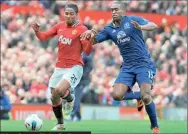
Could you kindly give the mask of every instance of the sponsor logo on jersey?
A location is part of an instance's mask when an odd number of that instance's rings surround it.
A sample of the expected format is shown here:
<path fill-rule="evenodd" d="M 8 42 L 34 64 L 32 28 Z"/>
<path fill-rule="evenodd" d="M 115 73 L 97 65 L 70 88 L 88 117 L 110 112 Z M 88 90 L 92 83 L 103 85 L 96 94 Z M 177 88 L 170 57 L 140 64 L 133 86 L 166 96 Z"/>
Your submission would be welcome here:
<path fill-rule="evenodd" d="M 117 35 L 117 41 L 119 44 L 122 43 L 128 43 L 130 41 L 130 37 L 127 37 L 126 33 L 123 31 L 119 31 Z"/>
<path fill-rule="evenodd" d="M 77 32 L 77 30 L 73 30 L 72 33 L 74 36 Z"/>
<path fill-rule="evenodd" d="M 60 42 L 63 44 L 67 45 L 71 45 L 72 41 L 72 39 L 64 37 L 65 36 L 61 35 L 58 40 Z"/>

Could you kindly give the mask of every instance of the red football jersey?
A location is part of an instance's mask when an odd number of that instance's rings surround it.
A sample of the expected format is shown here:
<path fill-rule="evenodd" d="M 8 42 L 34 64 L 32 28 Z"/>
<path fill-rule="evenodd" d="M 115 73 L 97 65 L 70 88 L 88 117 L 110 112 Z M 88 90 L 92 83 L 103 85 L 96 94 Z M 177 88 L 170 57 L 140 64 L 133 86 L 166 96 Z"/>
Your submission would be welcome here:
<path fill-rule="evenodd" d="M 38 31 L 36 34 L 39 39 L 42 40 L 46 40 L 56 35 L 58 36 L 58 57 L 56 65 L 56 67 L 61 68 L 70 68 L 75 65 L 83 65 L 83 63 L 81 53 L 84 52 L 88 55 L 91 53 L 92 47 L 92 46 L 88 40 L 80 40 L 80 35 L 87 30 L 87 27 L 82 24 L 79 22 L 71 27 L 69 26 L 64 22 L 60 22 L 52 27 L 52 28 L 45 32 Z"/>

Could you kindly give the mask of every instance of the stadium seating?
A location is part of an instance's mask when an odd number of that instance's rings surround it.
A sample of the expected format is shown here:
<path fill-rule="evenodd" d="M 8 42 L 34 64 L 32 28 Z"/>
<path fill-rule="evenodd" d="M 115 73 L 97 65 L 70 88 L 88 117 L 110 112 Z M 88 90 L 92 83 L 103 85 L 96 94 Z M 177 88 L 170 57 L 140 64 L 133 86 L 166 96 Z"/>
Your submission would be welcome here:
<path fill-rule="evenodd" d="M 1 39 L 1 86 L 9 97 L 10 97 L 11 103 L 46 103 L 45 92 L 47 88 L 48 81 L 52 73 L 55 66 L 56 56 L 57 48 L 56 50 L 57 39 L 54 39 L 47 41 L 40 42 L 35 36 L 31 28 L 28 26 L 37 18 L 43 29 L 44 30 L 48 29 L 61 20 L 54 10 L 54 13 L 50 12 L 51 20 L 46 12 L 44 16 L 31 15 L 33 14 L 27 16 L 21 15 L 14 16 L 6 12 L 2 12 Z M 154 84 L 155 84 L 153 91 L 152 91 L 155 103 L 160 106 L 164 106 L 168 105 L 172 106 L 185 107 L 187 95 L 187 48 L 186 39 L 187 27 L 183 30 L 180 29 L 178 23 L 170 24 L 169 25 L 166 19 L 162 20 L 163 26 L 162 24 L 156 32 L 144 32 L 143 34 L 147 45 L 157 66 L 157 73 Z M 98 97 L 98 103 L 104 105 L 113 105 L 113 100 L 110 94 L 111 92 L 111 86 L 116 77 L 122 62 L 118 49 L 112 42 L 108 41 L 95 46 L 92 55 L 92 61 L 88 67 L 92 66 L 93 68 L 90 74 L 90 81 L 89 85 L 84 85 L 84 93 L 87 93 L 93 89 Z M 141 12 L 158 13 L 175 14 L 182 15 L 186 13 L 186 9 L 184 1 L 174 1 L 165 5 L 166 1 L 140 1 L 138 2 L 132 1 L 125 3 L 128 5 L 127 10 L 130 11 Z M 102 1 L 90 2 L 79 1 L 79 5 L 80 9 L 93 10 L 109 10 L 111 1 L 106 4 Z M 104 26 L 104 22 L 95 22 L 92 20 L 85 19 L 85 25 L 89 28 L 94 25 L 100 28 Z M 125 101 L 119 104 L 122 105 L 134 105 L 135 101 Z M 41 3 L 47 8 L 51 8 L 51 3 Z M 60 5 L 63 6 L 63 3 L 59 2 L 56 2 L 56 6 Z M 140 90 L 136 84 L 133 90 Z M 17 2 L 11 4 L 25 4 L 17 1 Z M 84 83 L 84 79 L 82 79 L 82 83 Z M 8 1 L 4 0 L 5 4 Z"/>

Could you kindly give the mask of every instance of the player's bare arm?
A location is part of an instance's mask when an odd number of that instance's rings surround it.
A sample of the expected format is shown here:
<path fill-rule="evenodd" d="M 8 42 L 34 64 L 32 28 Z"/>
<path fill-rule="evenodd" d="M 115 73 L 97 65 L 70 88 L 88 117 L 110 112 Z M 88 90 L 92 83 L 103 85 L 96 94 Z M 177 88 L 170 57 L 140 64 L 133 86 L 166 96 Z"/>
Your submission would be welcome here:
<path fill-rule="evenodd" d="M 92 34 L 89 40 L 92 45 L 93 45 L 97 44 L 96 37 L 96 33 L 94 36 L 94 33 L 92 37 Z"/>
<path fill-rule="evenodd" d="M 134 27 L 140 30 L 151 31 L 157 29 L 158 27 L 155 23 L 151 22 L 149 22 L 145 25 L 141 25 L 137 22 L 135 21 L 130 22 L 134 25 Z"/>
<path fill-rule="evenodd" d="M 92 31 L 90 30 L 88 30 L 84 32 L 80 35 L 80 39 L 82 40 L 86 40 L 84 39 L 90 38 Z"/>

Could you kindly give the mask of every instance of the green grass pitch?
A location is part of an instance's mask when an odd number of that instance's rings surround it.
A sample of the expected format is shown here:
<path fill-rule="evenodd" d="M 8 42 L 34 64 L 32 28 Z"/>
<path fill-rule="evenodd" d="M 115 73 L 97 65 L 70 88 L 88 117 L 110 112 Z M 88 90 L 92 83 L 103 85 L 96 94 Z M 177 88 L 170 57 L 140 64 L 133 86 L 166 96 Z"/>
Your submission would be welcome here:
<path fill-rule="evenodd" d="M 66 127 L 66 131 L 91 131 L 92 134 L 104 134 L 102 133 L 109 134 L 116 134 L 138 133 L 151 133 L 150 127 L 149 129 L 150 124 L 148 120 L 120 120 L 116 121 L 108 120 L 89 120 L 91 121 L 71 122 L 65 122 Z M 187 133 L 187 121 L 169 121 L 161 120 L 159 121 L 161 132 L 162 133 L 175 133 L 173 134 L 182 133 Z M 1 131 L 27 131 L 24 125 L 24 121 L 16 121 L 12 120 L 6 121 L 1 120 Z M 56 123 L 56 121 L 54 120 L 44 120 L 42 129 L 39 131 L 50 131 L 50 130 Z"/>

